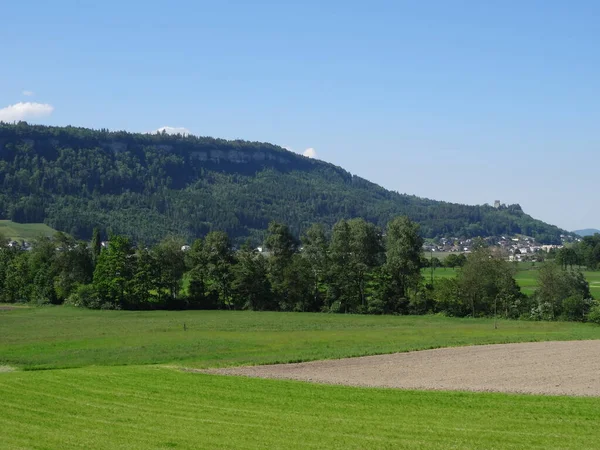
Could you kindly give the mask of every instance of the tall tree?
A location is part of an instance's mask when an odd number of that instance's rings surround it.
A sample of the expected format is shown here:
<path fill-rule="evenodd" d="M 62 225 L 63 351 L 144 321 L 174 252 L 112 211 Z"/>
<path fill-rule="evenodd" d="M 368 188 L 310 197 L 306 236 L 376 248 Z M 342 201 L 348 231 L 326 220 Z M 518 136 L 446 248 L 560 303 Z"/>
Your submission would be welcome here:
<path fill-rule="evenodd" d="M 31 294 L 30 300 L 38 304 L 51 303 L 60 303 L 54 287 L 54 281 L 56 274 L 56 259 L 59 252 L 68 252 L 69 248 L 60 247 L 57 249 L 54 241 L 46 237 L 40 237 L 34 241 L 32 251 L 30 252 L 29 265 L 30 277 L 32 281 Z"/>
<path fill-rule="evenodd" d="M 65 300 L 76 290 L 78 286 L 88 284 L 92 281 L 93 271 L 93 254 L 90 250 L 85 242 L 76 240 L 70 236 L 61 233 L 57 233 L 54 238 L 54 245 L 59 249 L 56 253 L 54 261 L 55 271 L 54 288 L 58 298 L 61 302 Z"/>
<path fill-rule="evenodd" d="M 133 276 L 129 283 L 128 290 L 128 307 L 135 309 L 149 309 L 155 307 L 160 304 L 161 298 L 161 290 L 164 286 L 161 282 L 161 265 L 156 256 L 149 249 L 139 246 L 136 250 L 135 256 L 136 262 Z"/>
<path fill-rule="evenodd" d="M 329 264 L 329 257 L 328 255 L 329 243 L 325 234 L 325 230 L 322 224 L 313 224 L 302 237 L 302 255 L 308 263 L 310 270 L 312 287 L 313 307 L 320 308 L 323 302 L 323 291 Z"/>
<path fill-rule="evenodd" d="M 95 227 L 93 231 L 91 243 L 91 249 L 92 259 L 94 267 L 95 267 L 102 248 L 102 243 L 99 228 Z"/>
<path fill-rule="evenodd" d="M 351 234 L 350 227 L 347 220 L 340 220 L 334 225 L 329 249 L 329 259 L 330 263 L 329 272 L 329 281 L 327 299 L 327 307 L 334 311 L 349 312 L 356 306 L 353 301 L 352 294 L 353 291 L 352 286 L 353 283 L 351 265 L 352 265 Z"/>
<path fill-rule="evenodd" d="M 401 302 L 406 300 L 410 290 L 416 290 L 421 280 L 421 260 L 423 240 L 419 233 L 419 225 L 411 221 L 408 217 L 403 216 L 396 218 L 389 222 L 386 231 L 385 245 L 386 253 L 386 261 L 385 266 L 390 275 L 398 301 Z"/>
<path fill-rule="evenodd" d="M 163 298 L 165 294 L 172 299 L 177 299 L 181 287 L 182 277 L 186 270 L 185 257 L 184 253 L 182 249 L 184 243 L 181 239 L 173 237 L 168 237 L 161 241 L 154 249 L 155 257 L 160 269 L 159 274 L 159 296 Z"/>
<path fill-rule="evenodd" d="M 204 241 L 201 239 L 196 239 L 192 244 L 191 248 L 185 255 L 185 260 L 188 271 L 186 275 L 188 282 L 188 300 L 191 307 L 201 309 L 214 309 L 218 307 L 218 295 L 215 291 L 209 292 L 206 286 L 207 256 L 204 251 Z"/>
<path fill-rule="evenodd" d="M 234 261 L 234 256 L 231 243 L 228 236 L 225 232 L 218 231 L 214 231 L 207 234 L 202 246 L 202 259 L 205 264 L 205 275 L 206 289 L 210 295 L 215 295 L 220 303 L 229 309 L 233 308 L 232 289 L 233 274 L 232 269 Z"/>
<path fill-rule="evenodd" d="M 276 297 L 281 304 L 285 305 L 289 303 L 288 296 L 289 292 L 285 277 L 287 268 L 292 264 L 293 257 L 298 249 L 298 242 L 287 226 L 281 223 L 275 222 L 271 222 L 268 227 L 265 245 L 269 253 L 268 266 L 269 264 L 269 279 Z"/>
<path fill-rule="evenodd" d="M 32 278 L 30 272 L 29 260 L 30 252 L 15 252 L 8 262 L 3 290 L 3 300 L 9 302 L 28 302 L 31 297 L 31 291 L 33 287 Z"/>
<path fill-rule="evenodd" d="M 350 233 L 350 269 L 356 296 L 360 304 L 362 309 L 366 308 L 366 284 L 373 268 L 374 268 L 382 263 L 383 255 L 382 233 L 374 224 L 367 222 L 361 218 L 357 218 L 348 221 Z"/>
<path fill-rule="evenodd" d="M 458 276 L 458 282 L 461 294 L 466 301 L 472 317 L 479 315 L 489 315 L 494 313 L 498 303 L 506 316 L 510 317 L 512 312 L 518 316 L 520 311 L 514 311 L 516 301 L 523 297 L 514 278 L 516 268 L 512 264 L 497 256 L 488 248 L 481 247 L 469 255 L 466 262 Z"/>
<path fill-rule="evenodd" d="M 122 236 L 114 235 L 109 239 L 108 248 L 101 252 L 97 262 L 93 277 L 93 284 L 102 302 L 107 306 L 123 308 L 127 306 L 128 298 L 128 291 L 129 283 L 135 272 L 135 260 L 133 248 L 129 239 Z"/>
<path fill-rule="evenodd" d="M 237 308 L 256 310 L 263 310 L 274 309 L 271 292 L 271 287 L 268 278 L 268 273 L 267 262 L 264 257 L 251 247 L 247 241 L 236 255 L 236 263 L 233 269 L 233 276 L 232 287 L 234 294 L 234 303 Z"/>
<path fill-rule="evenodd" d="M 537 302 L 539 319 L 554 320 L 565 313 L 567 317 L 564 318 L 573 320 L 574 312 L 578 309 L 582 310 L 579 320 L 581 320 L 587 309 L 589 309 L 589 305 L 586 306 L 586 300 L 591 298 L 589 284 L 580 271 L 567 270 L 563 268 L 555 262 L 547 262 L 542 265 L 539 271 L 537 279 L 537 288 L 535 294 L 535 299 Z M 566 299 L 570 299 L 566 308 L 564 308 Z"/>

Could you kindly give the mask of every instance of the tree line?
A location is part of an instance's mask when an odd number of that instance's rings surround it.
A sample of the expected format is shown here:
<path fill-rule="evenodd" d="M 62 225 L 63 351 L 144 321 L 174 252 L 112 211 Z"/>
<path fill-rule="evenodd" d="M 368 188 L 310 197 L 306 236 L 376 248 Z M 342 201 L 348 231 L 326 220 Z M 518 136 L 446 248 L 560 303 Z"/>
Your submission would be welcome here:
<path fill-rule="evenodd" d="M 591 297 L 588 283 L 578 269 L 552 262 L 545 263 L 539 270 L 539 284 L 534 296 L 523 295 L 515 279 L 516 267 L 479 241 L 470 255 L 451 255 L 444 263 L 449 267 L 459 267 L 455 276 L 433 280 L 422 275 L 423 266 L 437 266 L 435 260 L 427 261 L 422 252 L 423 241 L 417 224 L 403 216 L 392 219 L 384 230 L 362 219 L 339 220 L 329 233 L 322 224 L 313 224 L 298 240 L 285 224 L 273 221 L 269 224 L 263 248 L 259 250 L 247 242 L 236 249 L 225 231 L 213 231 L 186 247 L 181 239 L 170 237 L 153 246 L 134 245 L 128 237 L 113 234 L 104 248 L 99 230 L 95 228 L 91 242 L 78 241 L 60 232 L 53 239 L 39 238 L 30 251 L 23 251 L 4 240 L 0 241 L 0 301 L 63 304 L 99 309 L 210 309 L 294 311 L 377 314 L 423 314 L 438 313 L 459 317 L 483 317 L 495 315 L 511 319 L 558 320 L 600 320 L 600 311 Z"/>
<path fill-rule="evenodd" d="M 563 247 L 556 252 L 555 258 L 558 264 L 565 268 L 567 267 L 584 266 L 591 270 L 595 270 L 600 269 L 600 234 L 593 234 L 595 235 L 583 237 L 581 241 L 577 242 L 570 246 Z"/>

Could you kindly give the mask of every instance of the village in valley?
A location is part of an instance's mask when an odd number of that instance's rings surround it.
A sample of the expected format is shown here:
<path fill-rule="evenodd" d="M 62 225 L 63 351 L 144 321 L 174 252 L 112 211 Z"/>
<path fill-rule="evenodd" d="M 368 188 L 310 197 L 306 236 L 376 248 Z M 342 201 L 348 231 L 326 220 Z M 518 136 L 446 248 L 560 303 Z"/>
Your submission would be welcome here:
<path fill-rule="evenodd" d="M 442 259 L 452 253 L 459 254 L 470 254 L 474 246 L 483 244 L 493 249 L 509 261 L 515 261 L 520 262 L 524 261 L 539 262 L 545 260 L 547 255 L 552 253 L 569 243 L 581 241 L 581 238 L 568 235 L 560 234 L 561 244 L 542 244 L 538 242 L 532 237 L 517 234 L 513 236 L 491 236 L 483 238 L 476 237 L 472 238 L 444 237 L 436 239 L 427 240 L 423 246 L 423 250 L 427 256 L 435 256 Z M 495 200 L 494 207 L 497 208 L 503 206 L 499 200 Z"/>
<path fill-rule="evenodd" d="M 463 239 L 457 238 L 443 238 L 424 244 L 423 249 L 427 256 L 432 255 L 442 259 L 449 254 L 454 253 L 461 254 L 459 253 L 469 254 L 477 243 L 483 241 L 485 245 L 498 251 L 509 261 L 543 261 L 546 255 L 563 247 L 563 245 L 547 245 L 538 243 L 534 238 L 525 236 L 518 235 L 511 237 L 505 236 Z M 564 243 L 579 240 L 564 236 Z"/>

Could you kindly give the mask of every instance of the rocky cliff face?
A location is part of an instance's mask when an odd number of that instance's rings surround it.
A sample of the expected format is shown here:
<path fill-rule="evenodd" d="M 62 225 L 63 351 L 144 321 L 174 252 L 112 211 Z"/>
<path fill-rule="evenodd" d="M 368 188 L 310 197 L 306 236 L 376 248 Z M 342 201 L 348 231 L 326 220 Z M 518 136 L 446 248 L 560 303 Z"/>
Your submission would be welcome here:
<path fill-rule="evenodd" d="M 292 163 L 299 158 L 305 159 L 306 158 L 295 154 L 289 156 L 272 152 L 256 150 L 248 150 L 244 151 L 236 150 L 232 150 L 211 149 L 209 150 L 196 150 L 189 152 L 189 159 L 203 162 L 220 163 L 232 163 L 241 164 L 257 162 L 274 162 L 287 165 Z M 114 153 L 122 153 L 132 149 L 128 142 L 111 140 L 98 142 L 99 147 Z M 35 139 L 21 139 L 20 143 L 28 146 L 32 148 L 57 148 L 61 145 L 58 139 L 52 139 L 36 140 Z M 176 152 L 174 145 L 151 145 L 147 147 L 151 147 L 168 152 Z M 0 152 L 5 151 L 10 140 L 6 139 L 0 139 Z"/>
<path fill-rule="evenodd" d="M 227 151 L 221 150 L 210 150 L 208 151 L 195 151 L 190 154 L 191 158 L 201 161 L 218 163 L 222 162 L 241 163 L 245 163 L 267 161 L 275 161 L 284 164 L 288 164 L 292 162 L 291 159 L 282 156 L 260 151 L 241 151 L 231 150 Z"/>

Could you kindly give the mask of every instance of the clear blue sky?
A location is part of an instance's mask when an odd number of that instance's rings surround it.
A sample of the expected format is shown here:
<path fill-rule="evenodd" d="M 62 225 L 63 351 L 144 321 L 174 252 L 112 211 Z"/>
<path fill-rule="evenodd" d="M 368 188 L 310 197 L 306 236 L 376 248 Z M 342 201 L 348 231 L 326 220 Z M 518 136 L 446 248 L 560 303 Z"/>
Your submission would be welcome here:
<path fill-rule="evenodd" d="M 597 200 L 600 166 L 600 2 L 591 1 L 368 1 L 271 1 L 51 1 L 4 1 L 1 14 L 0 118 L 22 117 L 31 122 L 148 132 L 164 126 L 184 127 L 194 134 L 272 142 L 301 152 L 313 147 L 318 157 L 398 192 L 463 203 L 519 203 L 533 216 L 569 229 L 600 226 L 600 210 Z"/>

